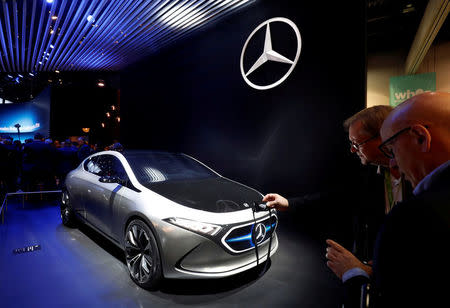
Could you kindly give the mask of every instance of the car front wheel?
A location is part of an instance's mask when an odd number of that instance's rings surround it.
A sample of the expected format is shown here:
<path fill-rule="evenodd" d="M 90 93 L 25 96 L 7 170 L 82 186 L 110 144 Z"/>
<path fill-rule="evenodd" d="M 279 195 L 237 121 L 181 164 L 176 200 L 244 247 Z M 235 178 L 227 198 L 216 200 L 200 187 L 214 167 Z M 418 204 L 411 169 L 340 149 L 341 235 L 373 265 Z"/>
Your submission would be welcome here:
<path fill-rule="evenodd" d="M 71 203 L 70 197 L 68 192 L 65 188 L 62 192 L 60 206 L 60 210 L 62 222 L 65 226 L 71 227 L 75 227 L 76 225 L 76 219 L 72 208 Z"/>
<path fill-rule="evenodd" d="M 159 251 L 155 237 L 148 226 L 142 221 L 137 219 L 132 221 L 131 221 L 127 227 L 125 235 L 125 256 L 130 275 L 133 281 L 140 286 L 146 289 L 153 289 L 157 288 L 162 279 L 162 271 Z"/>

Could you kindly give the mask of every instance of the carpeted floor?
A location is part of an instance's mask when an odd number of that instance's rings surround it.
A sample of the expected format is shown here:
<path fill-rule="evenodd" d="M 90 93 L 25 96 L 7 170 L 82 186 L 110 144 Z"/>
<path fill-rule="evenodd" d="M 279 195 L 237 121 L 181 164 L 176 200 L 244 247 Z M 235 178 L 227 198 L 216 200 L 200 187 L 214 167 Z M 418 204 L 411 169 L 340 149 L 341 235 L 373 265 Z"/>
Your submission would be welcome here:
<path fill-rule="evenodd" d="M 340 283 L 326 266 L 323 245 L 298 229 L 292 221 L 281 216 L 278 231 L 280 245 L 277 253 L 272 258 L 267 272 L 261 274 L 261 269 L 251 270 L 226 279 L 212 280 L 165 280 L 159 291 L 148 291 L 140 288 L 133 283 L 128 274 L 122 251 L 92 229 L 86 226 L 73 229 L 65 227 L 61 223 L 57 198 L 42 201 L 37 197 L 22 203 L 22 198 L 16 197 L 9 199 L 4 225 L 0 225 L 0 307 L 178 307 L 182 306 L 203 307 L 321 307 L 340 307 L 341 291 Z M 34 246 L 24 252 L 15 249 Z"/>

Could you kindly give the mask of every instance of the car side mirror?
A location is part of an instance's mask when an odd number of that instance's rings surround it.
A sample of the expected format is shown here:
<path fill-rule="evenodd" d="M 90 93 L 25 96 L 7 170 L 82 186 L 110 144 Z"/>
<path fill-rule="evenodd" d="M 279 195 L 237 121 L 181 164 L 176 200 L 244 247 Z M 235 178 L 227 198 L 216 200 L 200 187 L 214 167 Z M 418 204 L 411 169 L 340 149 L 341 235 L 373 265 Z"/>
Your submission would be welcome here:
<path fill-rule="evenodd" d="M 118 177 L 116 176 L 101 176 L 99 179 L 100 182 L 105 183 L 117 183 L 123 185 L 124 181 Z"/>

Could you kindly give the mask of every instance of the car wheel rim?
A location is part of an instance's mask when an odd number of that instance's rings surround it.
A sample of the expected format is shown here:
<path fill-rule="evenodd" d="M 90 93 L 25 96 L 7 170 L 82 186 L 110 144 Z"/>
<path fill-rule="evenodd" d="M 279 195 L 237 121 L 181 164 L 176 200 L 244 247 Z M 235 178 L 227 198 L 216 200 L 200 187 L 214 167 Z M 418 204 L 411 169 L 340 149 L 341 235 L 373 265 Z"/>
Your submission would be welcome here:
<path fill-rule="evenodd" d="M 154 264 L 152 255 L 153 251 L 150 239 L 145 229 L 138 225 L 134 224 L 128 228 L 125 246 L 127 265 L 132 276 L 135 279 L 141 283 L 147 282 L 152 276 Z"/>
<path fill-rule="evenodd" d="M 66 223 L 69 219 L 70 214 L 69 203 L 69 197 L 67 193 L 68 192 L 63 192 L 61 202 L 61 217 L 64 223 Z"/>

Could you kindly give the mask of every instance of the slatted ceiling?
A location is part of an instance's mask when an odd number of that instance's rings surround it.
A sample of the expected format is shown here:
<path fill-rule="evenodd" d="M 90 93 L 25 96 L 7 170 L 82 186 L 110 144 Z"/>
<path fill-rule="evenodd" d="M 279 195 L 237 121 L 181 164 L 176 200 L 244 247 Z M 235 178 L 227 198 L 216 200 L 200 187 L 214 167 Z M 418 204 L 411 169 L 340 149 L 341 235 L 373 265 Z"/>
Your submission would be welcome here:
<path fill-rule="evenodd" d="M 55 0 L 49 4 L 46 0 L 1 0 L 0 11 L 0 72 L 26 72 L 79 71 L 84 70 L 109 71 L 118 70 L 142 58 L 150 55 L 192 34 L 201 27 L 235 11 L 253 0 L 183 0 L 179 1 L 167 0 Z"/>

